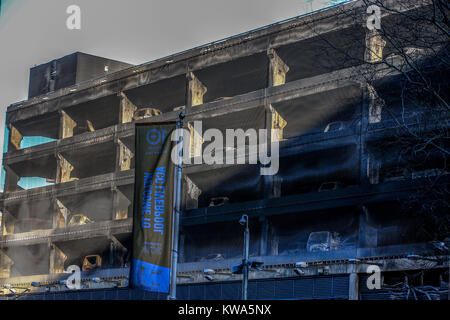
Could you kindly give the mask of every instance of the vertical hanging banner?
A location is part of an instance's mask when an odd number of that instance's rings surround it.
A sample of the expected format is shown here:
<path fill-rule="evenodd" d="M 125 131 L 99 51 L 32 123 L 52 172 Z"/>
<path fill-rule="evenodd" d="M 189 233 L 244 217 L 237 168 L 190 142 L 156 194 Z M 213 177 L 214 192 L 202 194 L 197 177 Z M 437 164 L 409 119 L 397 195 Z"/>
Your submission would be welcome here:
<path fill-rule="evenodd" d="M 155 292 L 168 293 L 170 284 L 171 255 L 172 247 L 172 232 L 174 197 L 174 165 L 171 159 L 171 152 L 176 143 L 171 141 L 172 132 L 176 130 L 176 123 L 163 123 L 161 124 L 136 124 L 135 145 L 135 187 L 133 221 L 133 244 L 130 280 L 132 287 Z"/>

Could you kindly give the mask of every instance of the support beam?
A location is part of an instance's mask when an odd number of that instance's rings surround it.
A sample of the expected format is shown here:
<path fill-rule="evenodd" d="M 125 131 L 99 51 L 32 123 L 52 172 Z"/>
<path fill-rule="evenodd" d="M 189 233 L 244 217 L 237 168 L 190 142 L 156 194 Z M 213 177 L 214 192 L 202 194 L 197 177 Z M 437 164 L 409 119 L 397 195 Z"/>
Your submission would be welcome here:
<path fill-rule="evenodd" d="M 12 215 L 5 209 L 3 209 L 2 212 L 2 216 L 1 233 L 3 236 L 10 235 L 14 234 L 15 228 L 15 224 L 17 219 Z"/>
<path fill-rule="evenodd" d="M 116 256 L 115 255 L 115 246 L 113 241 L 110 242 L 109 259 L 109 266 L 112 267 L 113 267 L 115 263 L 114 264 Z"/>
<path fill-rule="evenodd" d="M 12 148 L 16 150 L 20 150 L 21 141 L 23 140 L 23 136 L 16 127 L 15 127 L 11 124 L 8 125 L 10 131 L 9 140 L 9 148 Z"/>
<path fill-rule="evenodd" d="M 128 250 L 114 235 L 110 234 L 109 233 L 108 238 L 111 240 L 115 247 L 122 249 L 120 250 L 128 251 Z"/>
<path fill-rule="evenodd" d="M 11 267 L 12 267 L 14 263 L 12 259 L 8 257 L 4 251 L 2 250 L 0 250 L 0 279 L 5 278 L 5 279 L 10 278 L 11 272 Z"/>
<path fill-rule="evenodd" d="M 73 131 L 77 124 L 64 110 L 59 110 L 60 116 L 60 139 L 63 139 L 71 137 L 74 135 Z"/>
<path fill-rule="evenodd" d="M 187 175 L 184 175 L 185 184 L 184 185 L 185 205 L 185 209 L 194 209 L 198 208 L 198 199 L 202 191 Z"/>
<path fill-rule="evenodd" d="M 203 104 L 203 97 L 206 93 L 207 91 L 207 87 L 195 76 L 193 72 L 189 72 L 187 77 L 188 79 L 188 107 L 191 107 Z"/>
<path fill-rule="evenodd" d="M 58 154 L 57 157 L 57 170 L 56 183 L 61 183 L 68 182 L 76 180 L 79 178 L 71 177 L 71 172 L 73 171 L 74 167 L 73 165 L 60 154 Z"/>
<path fill-rule="evenodd" d="M 282 196 L 281 192 L 282 188 L 283 179 L 281 176 L 277 175 L 265 175 L 263 176 L 264 184 L 264 198 L 269 199 L 274 198 L 278 198 Z"/>
<path fill-rule="evenodd" d="M 287 125 L 287 121 L 278 113 L 272 105 L 269 105 L 271 125 L 271 142 L 274 141 L 283 141 L 283 130 L 286 126 Z"/>
<path fill-rule="evenodd" d="M 359 300 L 359 278 L 357 273 L 356 272 L 352 272 L 349 276 L 349 300 Z"/>
<path fill-rule="evenodd" d="M 261 226 L 261 235 L 259 241 L 259 256 L 264 256 L 268 255 L 268 251 L 269 231 L 270 227 L 269 226 L 269 222 L 267 218 L 268 217 L 260 217 L 259 222 L 260 220 Z"/>
<path fill-rule="evenodd" d="M 17 191 L 19 189 L 18 182 L 20 180 L 20 176 L 15 173 L 8 165 L 4 164 L 3 166 L 5 171 L 5 184 L 4 188 L 6 193 Z"/>
<path fill-rule="evenodd" d="M 185 242 L 186 236 L 182 226 L 180 226 L 179 243 L 179 263 L 184 263 L 185 261 Z"/>
<path fill-rule="evenodd" d="M 378 241 L 378 235 L 377 237 L 378 232 L 377 228 L 372 226 L 370 223 L 371 219 L 369 209 L 364 205 L 358 206 L 359 215 L 358 218 L 358 242 L 357 244 L 358 248 L 376 248 Z"/>
<path fill-rule="evenodd" d="M 53 227 L 54 229 L 59 228 L 63 228 L 69 223 L 68 218 L 70 214 L 70 212 L 68 208 L 64 206 L 62 202 L 57 199 L 56 198 L 55 203 L 56 212 L 53 219 Z"/>
<path fill-rule="evenodd" d="M 359 143 L 357 147 L 357 150 L 359 158 L 359 173 L 360 185 L 369 185 L 369 180 L 367 174 L 368 157 L 367 150 L 367 135 L 369 122 L 369 118 L 370 96 L 370 91 L 367 83 L 364 82 L 360 84 L 362 92 L 362 100 L 360 106 Z"/>
<path fill-rule="evenodd" d="M 381 161 L 379 161 L 373 153 L 368 153 L 367 162 L 367 177 L 369 181 L 370 184 L 379 184 L 380 182 L 380 177 Z"/>
<path fill-rule="evenodd" d="M 123 267 L 125 264 L 125 260 L 128 250 L 116 237 L 111 234 L 110 233 L 108 237 L 111 241 L 110 248 L 110 261 L 109 261 L 111 266 L 118 266 Z"/>
<path fill-rule="evenodd" d="M 189 157 L 193 158 L 202 156 L 202 146 L 204 142 L 204 140 L 201 132 L 198 132 L 191 122 L 188 122 L 188 129 L 190 133 L 190 140 Z"/>
<path fill-rule="evenodd" d="M 282 196 L 281 190 L 283 181 L 283 177 L 276 175 L 270 175 L 272 176 L 267 176 L 269 185 L 267 187 L 268 192 L 266 192 L 267 199 L 268 198 L 278 198 Z"/>
<path fill-rule="evenodd" d="M 114 210 L 114 215 L 113 219 L 116 220 L 120 220 L 129 218 L 128 217 L 128 209 L 131 204 L 131 201 L 116 187 L 113 189 L 114 193 L 114 202 L 113 206 Z"/>
<path fill-rule="evenodd" d="M 94 126 L 90 120 L 86 120 L 87 127 L 89 131 L 89 132 L 93 132 L 95 131 L 95 127 Z"/>
<path fill-rule="evenodd" d="M 64 273 L 64 264 L 67 259 L 67 257 L 55 244 L 49 243 L 50 249 L 50 268 L 49 273 L 51 274 L 55 274 Z"/>
<path fill-rule="evenodd" d="M 368 30 L 366 34 L 365 58 L 365 60 L 370 63 L 374 63 L 382 61 L 383 57 L 383 50 L 386 44 L 386 42 L 381 35 L 377 29 Z"/>
<path fill-rule="evenodd" d="M 137 108 L 128 98 L 124 92 L 119 92 L 119 97 L 121 98 L 120 103 L 120 109 L 119 122 L 122 123 L 128 123 L 133 121 L 133 117 L 135 112 Z"/>
<path fill-rule="evenodd" d="M 286 75 L 290 68 L 278 55 L 275 49 L 271 48 L 267 50 L 267 55 L 269 59 L 269 87 L 282 85 L 286 83 Z"/>
<path fill-rule="evenodd" d="M 268 254 L 272 256 L 278 256 L 279 252 L 279 238 L 278 233 L 275 227 L 273 227 L 273 226 L 269 228 L 269 232 L 270 238 L 268 242 L 269 244 L 268 250 Z"/>
<path fill-rule="evenodd" d="M 126 171 L 131 169 L 131 163 L 133 156 L 134 158 L 134 154 L 120 139 L 116 142 L 118 143 L 119 153 L 119 164 L 118 162 L 119 171 Z"/>
<path fill-rule="evenodd" d="M 369 123 L 377 123 L 381 122 L 382 118 L 381 119 L 383 107 L 386 105 L 385 101 L 379 96 L 376 90 L 372 85 L 368 84 L 367 83 L 367 88 L 369 96 Z"/>
<path fill-rule="evenodd" d="M 283 130 L 287 123 L 276 110 L 271 104 L 266 104 L 266 119 L 265 128 L 270 131 L 269 139 L 268 143 L 269 145 L 273 142 L 279 142 L 283 140 Z M 275 175 L 263 175 L 264 185 L 264 194 L 265 198 L 273 198 L 280 197 L 281 195 L 282 177 Z M 273 129 L 279 129 L 277 130 L 271 130 Z"/>

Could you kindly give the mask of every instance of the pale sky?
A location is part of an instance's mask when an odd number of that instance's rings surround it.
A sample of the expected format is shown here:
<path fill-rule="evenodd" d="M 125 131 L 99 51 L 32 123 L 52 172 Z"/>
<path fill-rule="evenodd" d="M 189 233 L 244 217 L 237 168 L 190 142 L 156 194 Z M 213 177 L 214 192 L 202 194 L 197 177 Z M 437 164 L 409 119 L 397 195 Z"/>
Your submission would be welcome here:
<path fill-rule="evenodd" d="M 29 75 L 29 68 L 78 51 L 135 64 L 143 63 L 204 44 L 292 17 L 327 6 L 328 0 L 187 0 L 6 0 L 0 0 L 2 7 L 0 18 L 0 147 L 3 151 L 3 138 L 6 107 L 12 103 L 27 99 Z M 67 14 L 66 8 L 73 3 L 81 8 L 81 30 L 67 30 L 66 25 Z"/>

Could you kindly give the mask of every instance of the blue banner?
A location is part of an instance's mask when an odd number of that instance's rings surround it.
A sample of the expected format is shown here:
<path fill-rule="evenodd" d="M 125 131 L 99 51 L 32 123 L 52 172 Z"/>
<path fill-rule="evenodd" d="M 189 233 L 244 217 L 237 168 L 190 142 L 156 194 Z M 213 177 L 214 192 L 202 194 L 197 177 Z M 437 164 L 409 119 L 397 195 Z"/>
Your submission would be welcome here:
<path fill-rule="evenodd" d="M 135 173 L 135 188 L 133 220 L 133 248 L 130 280 L 133 287 L 155 292 L 168 293 L 170 288 L 170 279 L 172 244 L 172 232 L 174 189 L 174 166 L 171 160 L 171 152 L 175 143 L 171 141 L 172 132 L 176 129 L 176 123 L 164 124 L 136 124 Z"/>

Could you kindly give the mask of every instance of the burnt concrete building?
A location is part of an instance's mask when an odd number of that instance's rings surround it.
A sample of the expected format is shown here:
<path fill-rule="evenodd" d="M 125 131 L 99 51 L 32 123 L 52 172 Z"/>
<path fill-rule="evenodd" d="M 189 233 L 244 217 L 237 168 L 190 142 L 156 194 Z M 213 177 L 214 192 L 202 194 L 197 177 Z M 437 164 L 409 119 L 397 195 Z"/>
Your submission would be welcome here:
<path fill-rule="evenodd" d="M 0 201 L 2 215 L 0 241 L 0 283 L 5 297 L 81 299 L 166 299 L 165 295 L 127 289 L 130 258 L 134 183 L 134 122 L 177 120 L 180 109 L 186 113 L 185 126 L 196 136 L 193 121 L 202 121 L 203 129 L 279 129 L 280 135 L 270 137 L 280 145 L 279 172 L 273 176 L 260 175 L 261 164 L 191 164 L 183 167 L 183 209 L 180 228 L 180 254 L 177 291 L 179 299 L 240 299 L 240 275 L 231 274 L 230 267 L 240 263 L 242 258 L 243 233 L 238 221 L 243 213 L 250 217 L 251 259 L 264 262 L 263 270 L 250 272 L 249 299 L 348 299 L 393 298 L 392 286 L 400 282 L 415 286 L 448 287 L 448 261 L 429 239 L 418 238 L 415 230 L 416 218 L 403 212 L 403 201 L 426 186 L 429 176 L 441 175 L 438 184 L 448 185 L 448 172 L 442 173 L 442 158 L 430 157 L 416 170 L 405 172 L 406 165 L 394 155 L 399 146 L 388 142 L 399 137 L 398 123 L 390 117 L 401 109 L 399 79 L 403 72 L 378 62 L 387 57 L 395 67 L 402 62 L 377 31 L 367 29 L 363 20 L 355 20 L 348 12 L 366 13 L 365 2 L 357 1 L 278 23 L 141 65 L 134 66 L 78 53 L 32 69 L 30 75 L 29 100 L 10 105 L 7 110 L 7 149 L 4 154 L 5 186 Z M 69 291 L 62 281 L 69 276 L 64 272 L 71 264 L 82 268 L 82 290 Z M 381 273 L 381 288 L 368 288 L 367 279 L 377 267 Z M 192 144 L 192 155 L 201 154 L 202 146 Z M 388 23 L 396 14 L 387 11 L 382 18 Z M 398 10 L 421 10 L 421 5 Z"/>

